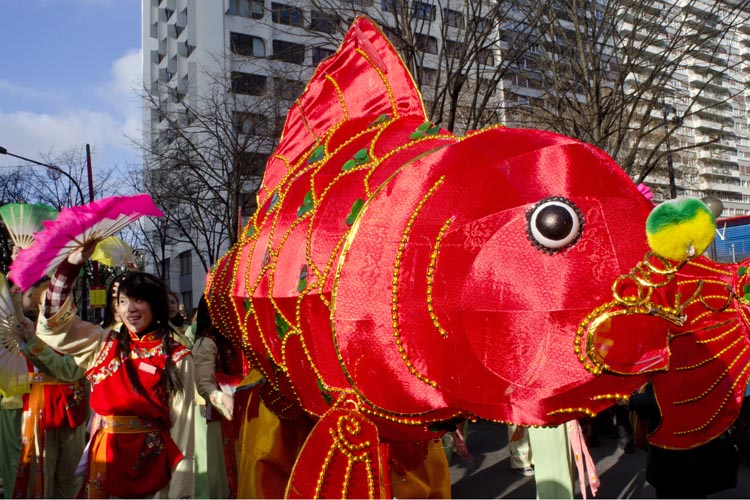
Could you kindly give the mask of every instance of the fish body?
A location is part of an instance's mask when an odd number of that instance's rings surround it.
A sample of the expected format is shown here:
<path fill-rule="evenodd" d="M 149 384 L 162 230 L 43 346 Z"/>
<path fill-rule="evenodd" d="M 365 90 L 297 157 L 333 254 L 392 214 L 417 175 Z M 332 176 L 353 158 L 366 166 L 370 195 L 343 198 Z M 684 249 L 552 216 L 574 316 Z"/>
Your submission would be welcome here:
<path fill-rule="evenodd" d="M 206 292 L 212 318 L 222 331 L 242 347 L 254 367 L 262 372 L 272 390 L 264 401 L 282 416 L 303 413 L 318 419 L 343 400 L 375 423 L 384 439 L 405 440 L 433 437 L 427 427 L 452 418 L 477 417 L 526 425 L 552 425 L 600 411 L 629 394 L 647 379 L 639 370 L 626 377 L 586 370 L 575 331 L 587 315 L 611 296 L 612 283 L 648 251 L 644 227 L 651 205 L 617 164 L 601 150 L 571 138 L 539 130 L 492 127 L 457 136 L 428 122 L 417 87 L 393 47 L 370 20 L 357 18 L 337 53 L 320 65 L 301 97 L 290 110 L 280 144 L 269 161 L 258 199 L 258 209 L 239 240 L 212 270 Z M 634 341 L 650 332 L 633 332 Z"/>

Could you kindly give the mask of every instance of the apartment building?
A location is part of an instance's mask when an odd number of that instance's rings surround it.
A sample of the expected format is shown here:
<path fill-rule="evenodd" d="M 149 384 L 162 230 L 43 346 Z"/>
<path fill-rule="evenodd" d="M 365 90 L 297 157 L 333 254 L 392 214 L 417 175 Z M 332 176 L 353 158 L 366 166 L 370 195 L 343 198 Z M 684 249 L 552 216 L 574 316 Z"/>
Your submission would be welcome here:
<path fill-rule="evenodd" d="M 158 96 L 156 101 L 144 103 L 144 142 L 157 150 L 170 145 L 174 135 L 168 124 L 168 116 L 185 114 L 183 103 L 198 105 L 202 96 L 214 91 L 219 75 L 226 75 L 227 99 L 241 98 L 246 102 L 272 102 L 260 111 L 235 113 L 238 117 L 236 125 L 243 133 L 278 137 L 289 106 L 302 91 L 317 64 L 334 53 L 346 27 L 329 15 L 336 6 L 297 0 L 142 0 L 143 79 L 146 90 Z M 419 54 L 418 59 L 407 62 L 423 84 L 423 94 L 428 107 L 440 83 L 439 56 L 445 50 L 460 52 L 459 36 L 468 29 L 488 31 L 494 28 L 478 14 L 469 20 L 460 10 L 439 7 L 428 0 L 403 3 L 399 0 L 354 0 L 335 11 L 341 21 L 352 21 L 356 12 L 367 12 L 387 31 L 396 36 L 396 9 L 407 9 L 417 20 L 418 26 L 412 40 Z M 162 243 L 163 258 L 153 264 L 164 270 L 169 286 L 181 295 L 183 303 L 188 309 L 196 305 L 205 284 L 205 272 L 193 245 L 184 242 L 166 241 Z M 467 77 L 475 83 L 482 78 L 481 67 L 492 68 L 499 55 L 485 50 L 479 57 L 479 70 L 474 69 Z M 147 154 L 144 162 L 146 171 L 166 171 L 166 175 L 180 175 L 179 164 L 165 165 Z M 275 143 L 267 141 L 261 145 L 255 142 L 250 153 L 258 164 L 272 152 Z M 494 99 L 502 98 L 496 83 L 484 82 L 482 92 L 491 92 Z M 260 179 L 247 184 L 247 197 L 252 197 Z M 458 106 L 457 120 L 465 118 L 466 105 Z M 246 221 L 255 205 L 252 201 L 242 215 Z M 180 121 L 190 120 L 190 116 L 179 116 Z"/>
<path fill-rule="evenodd" d="M 665 25 L 661 27 L 667 40 L 676 37 L 675 30 L 681 30 L 687 41 L 692 33 L 707 38 L 708 42 L 703 44 L 704 51 L 690 51 L 670 78 L 668 90 L 662 96 L 662 105 L 653 112 L 666 128 L 676 129 L 666 142 L 667 154 L 663 167 L 656 170 L 646 181 L 657 191 L 656 201 L 668 199 L 673 195 L 700 198 L 707 196 L 719 197 L 724 206 L 723 218 L 750 214 L 750 139 L 748 97 L 748 80 L 750 73 L 750 24 L 740 24 L 735 30 L 725 31 L 721 21 L 727 11 L 718 6 L 723 2 L 658 0 L 652 3 L 655 10 L 664 4 L 679 5 L 679 14 L 673 18 L 675 26 Z M 624 30 L 632 29 L 626 14 Z M 680 51 L 675 50 L 671 57 L 681 57 Z M 656 46 L 653 53 L 658 54 L 664 48 Z"/>
<path fill-rule="evenodd" d="M 527 48 L 529 57 L 519 58 L 502 81 L 489 80 L 482 71 L 486 68 L 490 75 L 503 58 L 503 51 L 514 43 L 505 26 L 491 26 L 483 9 L 493 8 L 488 0 L 445 2 L 421 0 L 142 0 L 143 76 L 146 89 L 168 89 L 158 110 L 147 103 L 144 110 L 144 141 L 156 145 L 170 143 L 170 130 L 165 124 L 165 115 L 183 113 L 181 101 L 194 103 L 217 83 L 216 75 L 226 75 L 227 95 L 257 102 L 272 100 L 273 104 L 260 111 L 238 113 L 237 125 L 243 133 L 277 137 L 289 106 L 302 91 L 316 65 L 334 52 L 345 26 L 332 18 L 332 12 L 345 21 L 353 19 L 355 12 L 367 12 L 394 41 L 411 42 L 416 50 L 405 61 L 422 85 L 422 91 L 428 110 L 438 97 L 436 90 L 445 84 L 445 57 L 458 58 L 462 53 L 462 34 L 483 32 L 502 41 L 492 49 L 477 54 L 476 65 L 465 73 L 484 92 L 491 94 L 490 107 L 503 110 L 494 120 L 503 121 L 503 112 L 536 104 L 544 95 L 533 75 L 542 69 L 535 66 L 534 54 L 541 46 L 531 42 Z M 656 111 L 666 123 L 680 125 L 668 143 L 678 196 L 718 196 L 725 205 L 724 216 L 750 214 L 750 124 L 748 120 L 750 65 L 750 25 L 744 25 L 732 36 L 717 37 L 722 42 L 710 56 L 694 55 L 674 77 L 675 92 L 664 99 L 664 107 Z M 158 264 L 169 270 L 166 278 L 188 308 L 195 306 L 206 281 L 204 269 L 192 246 L 182 243 L 165 244 L 165 257 Z M 663 199 L 668 197 L 670 181 L 667 168 L 661 168 L 647 179 Z M 684 12 L 695 23 L 710 25 L 714 22 L 698 2 Z M 258 165 L 273 149 L 273 141 L 253 145 L 251 153 Z M 413 33 L 406 37 L 406 27 L 397 25 L 399 9 L 414 18 Z M 470 120 L 469 103 L 457 103 L 458 131 L 462 120 Z M 707 140 L 712 139 L 707 147 L 683 151 L 683 146 Z M 687 113 L 687 104 L 693 100 L 703 104 L 703 111 Z M 715 78 L 717 63 L 730 67 L 721 78 Z M 247 198 L 252 198 L 259 179 L 247 185 Z M 255 206 L 251 201 L 242 215 L 247 219 Z M 146 159 L 147 168 L 155 168 L 153 160 Z"/>

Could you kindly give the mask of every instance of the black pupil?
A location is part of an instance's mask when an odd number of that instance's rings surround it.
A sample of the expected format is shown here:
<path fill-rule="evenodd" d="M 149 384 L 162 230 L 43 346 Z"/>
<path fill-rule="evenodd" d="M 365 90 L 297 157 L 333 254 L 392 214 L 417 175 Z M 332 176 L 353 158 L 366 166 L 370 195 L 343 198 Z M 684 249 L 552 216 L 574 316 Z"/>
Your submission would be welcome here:
<path fill-rule="evenodd" d="M 536 225 L 538 230 L 542 235 L 551 240 L 561 240 L 568 236 L 573 226 L 573 220 L 570 212 L 563 207 L 556 205 L 550 205 L 541 209 L 538 213 L 536 220 Z"/>

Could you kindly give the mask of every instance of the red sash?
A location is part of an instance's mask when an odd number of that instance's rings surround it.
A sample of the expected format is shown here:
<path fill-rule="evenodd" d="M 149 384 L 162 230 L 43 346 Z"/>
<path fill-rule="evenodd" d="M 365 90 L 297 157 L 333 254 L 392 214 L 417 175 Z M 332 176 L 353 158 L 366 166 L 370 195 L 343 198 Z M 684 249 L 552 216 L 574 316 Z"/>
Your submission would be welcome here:
<path fill-rule="evenodd" d="M 155 493 L 167 485 L 171 478 L 171 472 L 183 456 L 162 423 L 143 419 L 133 416 L 103 416 L 101 420 L 101 424 L 93 439 L 89 454 L 88 498 L 131 497 L 140 497 Z"/>

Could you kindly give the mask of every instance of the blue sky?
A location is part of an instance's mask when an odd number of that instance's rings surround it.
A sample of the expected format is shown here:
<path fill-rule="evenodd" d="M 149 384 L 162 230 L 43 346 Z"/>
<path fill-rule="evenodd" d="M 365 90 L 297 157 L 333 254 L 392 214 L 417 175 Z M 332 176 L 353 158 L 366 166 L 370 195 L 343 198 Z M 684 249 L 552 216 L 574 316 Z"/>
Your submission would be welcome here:
<path fill-rule="evenodd" d="M 141 83 L 141 0 L 0 0 L 0 144 L 10 152 L 37 160 L 71 149 L 91 145 L 94 176 L 98 168 L 113 168 L 123 173 L 141 160 L 129 137 L 140 140 L 141 108 L 136 93 Z M 0 166 L 19 164 L 19 160 L 0 155 Z"/>

